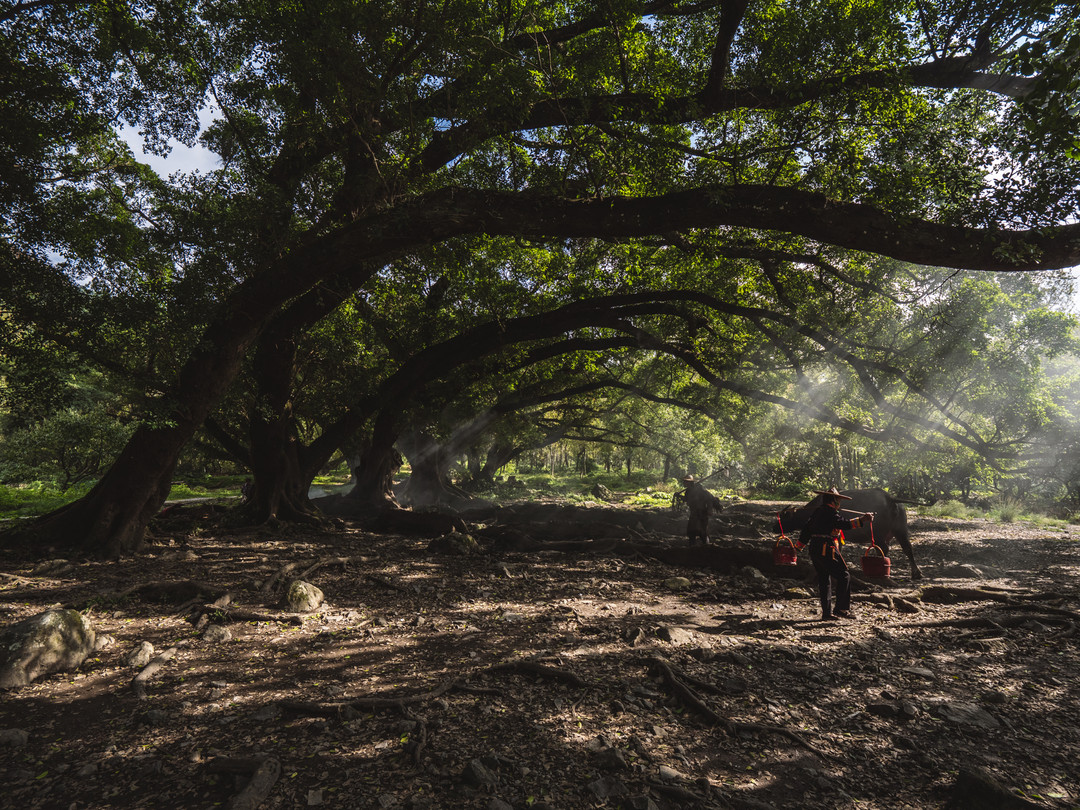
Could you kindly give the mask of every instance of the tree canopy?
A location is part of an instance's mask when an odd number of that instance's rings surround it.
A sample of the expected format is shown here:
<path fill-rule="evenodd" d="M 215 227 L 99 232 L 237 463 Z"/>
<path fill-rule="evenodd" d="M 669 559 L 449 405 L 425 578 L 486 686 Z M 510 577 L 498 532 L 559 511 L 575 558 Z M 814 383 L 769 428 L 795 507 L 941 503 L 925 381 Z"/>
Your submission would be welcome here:
<path fill-rule="evenodd" d="M 108 365 L 143 392 L 143 420 L 116 463 L 86 497 L 37 528 L 66 542 L 114 554 L 133 549 L 163 500 L 179 452 L 252 365 L 264 444 L 286 440 L 298 348 L 344 304 L 357 309 L 370 384 L 342 395 L 358 427 L 392 404 L 378 397 L 415 396 L 435 375 L 396 390 L 392 381 L 426 357 L 457 365 L 445 352 L 501 322 L 520 324 L 521 352 L 561 340 L 552 312 L 575 313 L 562 339 L 621 341 L 677 361 L 713 389 L 760 401 L 798 402 L 844 428 L 882 432 L 915 418 L 974 449 L 1003 453 L 1001 430 L 1018 425 L 1005 391 L 941 390 L 918 376 L 942 360 L 941 321 L 974 353 L 965 368 L 1005 361 L 977 344 L 987 307 L 976 306 L 969 321 L 916 265 L 976 271 L 1048 271 L 1080 264 L 1080 128 L 1074 103 L 1080 36 L 1071 4 L 1048 2 L 611 2 L 294 3 L 173 1 L 144 3 L 16 4 L 0 15 L 4 65 L 0 235 L 4 314 Z M 137 125 L 152 150 L 167 153 L 169 139 L 206 145 L 222 159 L 217 171 L 161 178 L 136 161 L 115 133 L 120 124 Z M 891 421 L 875 429 L 862 414 L 829 413 L 809 390 L 807 370 L 817 359 L 841 369 Z M 1026 330 L 1063 345 L 1069 324 L 1036 313 L 1014 324 L 1016 346 Z M 974 425 L 962 401 L 994 396 L 1002 403 L 995 424 Z M 896 385 L 939 414 L 928 418 L 892 406 Z M 923 340 L 891 330 L 892 321 L 915 329 L 925 316 Z M 954 300 L 974 303 L 991 294 L 971 288 Z M 205 107 L 215 120 L 200 134 L 197 121 Z"/>

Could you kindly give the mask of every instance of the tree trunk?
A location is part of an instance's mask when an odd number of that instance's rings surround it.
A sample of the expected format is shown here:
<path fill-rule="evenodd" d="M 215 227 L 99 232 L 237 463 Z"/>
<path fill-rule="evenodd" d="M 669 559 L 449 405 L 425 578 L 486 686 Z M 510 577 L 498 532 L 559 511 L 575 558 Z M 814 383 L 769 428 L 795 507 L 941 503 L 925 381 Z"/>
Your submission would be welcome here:
<path fill-rule="evenodd" d="M 252 447 L 251 454 L 254 491 L 247 509 L 253 520 L 259 523 L 274 519 L 312 523 L 317 518 L 308 498 L 311 476 L 306 474 L 300 459 L 300 445 L 290 434 L 288 422 L 281 420 L 268 421 L 253 418 L 251 427 Z"/>
<path fill-rule="evenodd" d="M 185 363 L 170 394 L 174 405 L 164 426 L 141 426 L 134 434 L 115 463 L 94 488 L 81 499 L 37 520 L 18 535 L 33 538 L 35 543 L 78 549 L 85 553 L 113 558 L 140 549 L 147 525 L 165 502 L 179 453 L 224 394 L 239 371 L 244 355 L 281 304 L 336 272 L 356 287 L 371 273 L 367 265 L 357 264 L 355 254 L 335 256 L 342 239 L 338 236 L 291 253 L 250 278 L 231 293 Z"/>
<path fill-rule="evenodd" d="M 16 532 L 16 537 L 32 539 L 36 545 L 47 546 L 52 545 L 110 559 L 138 551 L 143 545 L 146 526 L 160 510 L 168 495 L 177 458 L 181 449 L 193 431 L 178 427 L 158 429 L 140 426 L 111 468 L 85 496 Z"/>
<path fill-rule="evenodd" d="M 449 481 L 449 468 L 455 454 L 431 435 L 423 431 L 415 431 L 398 442 L 410 465 L 411 473 L 402 495 L 402 501 L 409 506 L 423 506 L 445 504 L 452 500 L 470 497 Z"/>
<path fill-rule="evenodd" d="M 490 486 L 494 484 L 496 472 L 510 462 L 521 455 L 522 448 L 512 445 L 497 443 L 488 449 L 484 464 L 474 476 L 474 480 L 478 483 Z"/>
<path fill-rule="evenodd" d="M 254 492 L 247 509 L 256 523 L 277 519 L 313 523 L 315 517 L 308 498 L 311 476 L 305 476 L 300 457 L 302 447 L 294 432 L 291 398 L 296 356 L 297 306 L 276 320 L 261 336 L 253 365 L 257 394 L 250 421 L 251 467 L 254 478 Z M 322 311 L 318 309 L 300 320 L 305 323 Z"/>
<path fill-rule="evenodd" d="M 370 439 L 360 454 L 360 464 L 352 470 L 355 483 L 353 488 L 345 497 L 355 509 L 364 512 L 401 508 L 393 491 L 393 476 L 402 463 L 401 455 L 393 448 L 393 439 L 388 442 L 384 440 Z"/>

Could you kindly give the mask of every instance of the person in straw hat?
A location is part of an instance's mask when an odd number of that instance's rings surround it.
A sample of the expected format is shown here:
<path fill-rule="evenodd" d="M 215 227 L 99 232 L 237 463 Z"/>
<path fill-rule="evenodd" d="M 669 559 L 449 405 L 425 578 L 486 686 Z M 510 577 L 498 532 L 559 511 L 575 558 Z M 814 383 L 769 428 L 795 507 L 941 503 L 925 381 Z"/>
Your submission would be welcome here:
<path fill-rule="evenodd" d="M 850 575 L 840 549 L 843 542 L 843 530 L 860 526 L 874 516 L 870 513 L 851 519 L 841 515 L 839 505 L 841 500 L 852 500 L 849 496 L 843 495 L 834 486 L 827 490 L 813 491 L 821 497 L 821 504 L 813 513 L 803 528 L 796 546 L 796 551 L 808 547 L 811 560 L 818 576 L 823 620 L 853 617 L 850 607 Z M 836 583 L 835 606 L 832 606 L 832 582 Z"/>
<path fill-rule="evenodd" d="M 688 475 L 681 479 L 686 488 L 682 495 L 682 499 L 687 506 L 690 514 L 687 530 L 688 541 L 692 547 L 697 539 L 703 545 L 709 545 L 708 528 L 710 515 L 713 510 L 719 511 L 722 507 L 720 501 L 711 493 L 692 475 Z"/>

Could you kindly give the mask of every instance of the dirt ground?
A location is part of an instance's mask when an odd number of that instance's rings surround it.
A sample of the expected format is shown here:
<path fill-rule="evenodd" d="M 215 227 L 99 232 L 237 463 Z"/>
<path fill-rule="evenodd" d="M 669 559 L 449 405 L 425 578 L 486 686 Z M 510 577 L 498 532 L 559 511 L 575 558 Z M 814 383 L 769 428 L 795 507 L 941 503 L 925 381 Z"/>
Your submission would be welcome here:
<path fill-rule="evenodd" d="M 926 579 L 913 584 L 899 548 L 892 550 L 893 580 L 856 582 L 853 620 L 823 623 L 808 584 L 809 565 L 756 571 L 717 564 L 728 548 L 772 549 L 768 521 L 778 504 L 756 502 L 731 506 L 714 521 L 715 549 L 660 561 L 664 551 L 684 547 L 684 517 L 660 511 L 548 506 L 465 515 L 478 547 L 413 535 L 372 533 L 345 519 L 325 529 L 285 526 L 233 531 L 219 527 L 205 507 L 188 507 L 159 522 L 148 554 L 118 562 L 72 560 L 45 564 L 19 549 L 0 550 L 0 622 L 4 626 L 56 605 L 81 608 L 108 644 L 73 673 L 57 674 L 0 696 L 0 728 L 26 731 L 26 744 L 0 743 L 0 806 L 23 808 L 207 808 L 215 806 L 363 808 L 809 808 L 1080 807 L 1080 525 L 1061 529 L 914 517 L 913 542 Z M 297 575 L 322 589 L 327 604 L 302 617 L 281 609 L 282 587 Z M 517 551 L 495 541 L 522 519 L 517 530 L 534 539 L 598 540 Z M 135 687 L 141 667 L 126 660 L 143 641 L 172 655 Z M 859 548 L 845 554 L 857 574 Z"/>

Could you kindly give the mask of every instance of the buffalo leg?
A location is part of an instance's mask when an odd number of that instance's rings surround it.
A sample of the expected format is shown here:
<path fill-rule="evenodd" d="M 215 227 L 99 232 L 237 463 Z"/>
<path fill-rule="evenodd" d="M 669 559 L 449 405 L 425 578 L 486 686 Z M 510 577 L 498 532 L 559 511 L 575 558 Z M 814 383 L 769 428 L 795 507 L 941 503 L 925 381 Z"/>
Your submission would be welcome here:
<path fill-rule="evenodd" d="M 912 572 L 911 576 L 913 580 L 921 579 L 923 575 L 916 562 L 914 557 L 912 545 L 906 528 L 895 534 L 895 539 L 899 541 L 904 551 L 910 562 Z"/>

